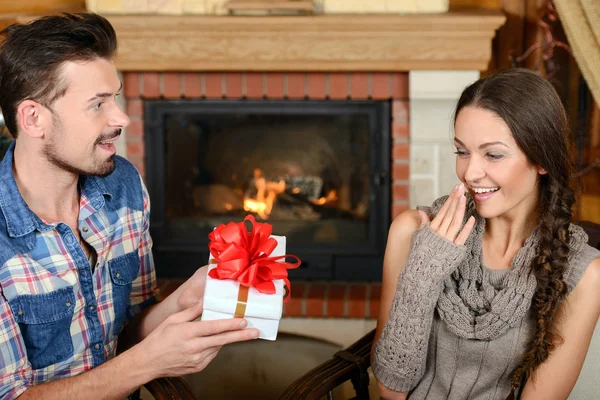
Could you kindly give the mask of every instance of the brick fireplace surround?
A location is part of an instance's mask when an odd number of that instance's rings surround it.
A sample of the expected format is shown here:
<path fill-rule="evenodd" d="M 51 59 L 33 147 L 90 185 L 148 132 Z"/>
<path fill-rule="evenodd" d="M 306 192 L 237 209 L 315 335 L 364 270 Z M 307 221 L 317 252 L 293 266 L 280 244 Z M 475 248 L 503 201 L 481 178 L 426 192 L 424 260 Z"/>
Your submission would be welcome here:
<path fill-rule="evenodd" d="M 375 73 L 353 72 L 344 73 L 296 72 L 205 72 L 124 72 L 123 76 L 124 92 L 126 100 L 126 111 L 132 121 L 126 132 L 126 157 L 139 168 L 140 174 L 145 175 L 144 124 L 143 119 L 144 101 L 154 99 L 246 99 L 365 100 L 390 101 L 392 105 L 391 137 L 392 155 L 392 192 L 391 210 L 392 218 L 408 208 L 409 184 L 409 126 L 408 73 Z M 374 319 L 378 312 L 381 287 L 380 283 L 357 283 L 349 284 L 337 283 L 292 281 L 294 297 L 284 306 L 284 317 L 347 318 Z M 159 281 L 162 296 L 169 295 L 182 281 L 168 279 Z"/>

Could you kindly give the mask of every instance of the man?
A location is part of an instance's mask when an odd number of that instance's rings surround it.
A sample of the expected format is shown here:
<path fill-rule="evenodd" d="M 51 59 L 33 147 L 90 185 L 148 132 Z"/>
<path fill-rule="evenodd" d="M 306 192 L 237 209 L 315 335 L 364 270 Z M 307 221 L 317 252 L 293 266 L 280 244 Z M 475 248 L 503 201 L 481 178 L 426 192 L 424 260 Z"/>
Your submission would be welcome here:
<path fill-rule="evenodd" d="M 200 371 L 213 359 L 223 344 L 257 338 L 256 329 L 245 329 L 245 321 L 240 319 L 204 322 L 194 321 L 201 313 L 206 269 L 202 268 L 169 297 L 155 306 L 156 284 L 149 232 L 149 202 L 147 190 L 134 167 L 122 158 L 115 156 L 114 142 L 130 121 L 114 101 L 121 87 L 113 60 L 116 49 L 116 35 L 108 21 L 94 13 L 46 17 L 25 25 L 13 25 L 4 32 L 6 37 L 0 50 L 0 103 L 7 126 L 15 139 L 0 165 L 0 362 L 0 399 L 122 399 L 150 380 L 165 376 L 177 376 Z M 116 357 L 117 338 L 131 346 Z"/>

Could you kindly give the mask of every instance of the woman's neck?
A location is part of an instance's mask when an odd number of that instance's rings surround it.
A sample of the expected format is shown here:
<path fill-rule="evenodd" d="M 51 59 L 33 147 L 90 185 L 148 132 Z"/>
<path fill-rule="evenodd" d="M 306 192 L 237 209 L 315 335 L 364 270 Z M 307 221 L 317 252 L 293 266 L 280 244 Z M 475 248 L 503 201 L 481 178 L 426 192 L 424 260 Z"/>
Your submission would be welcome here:
<path fill-rule="evenodd" d="M 512 258 L 524 244 L 538 224 L 537 216 L 535 207 L 528 207 L 528 210 L 512 210 L 518 212 L 509 213 L 497 217 L 486 219 L 486 223 L 484 235 L 484 241 L 492 246 L 484 246 L 490 249 L 491 247 L 498 256 L 503 257 Z"/>

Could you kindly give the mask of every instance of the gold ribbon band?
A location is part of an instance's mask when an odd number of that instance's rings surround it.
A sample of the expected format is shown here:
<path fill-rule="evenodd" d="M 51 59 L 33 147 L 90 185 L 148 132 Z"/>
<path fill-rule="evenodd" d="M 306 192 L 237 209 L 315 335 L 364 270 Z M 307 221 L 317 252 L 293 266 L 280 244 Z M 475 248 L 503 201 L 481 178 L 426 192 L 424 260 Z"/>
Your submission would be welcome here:
<path fill-rule="evenodd" d="M 234 316 L 236 318 L 241 318 L 245 316 L 246 307 L 248 298 L 249 288 L 249 287 L 240 284 L 239 289 L 237 303 Z"/>
<path fill-rule="evenodd" d="M 234 316 L 236 318 L 243 318 L 245 315 L 248 298 L 249 291 L 249 287 L 240 284 L 238 294 L 237 302 L 235 311 Z M 209 260 L 209 264 L 217 264 L 216 259 L 212 258 Z"/>

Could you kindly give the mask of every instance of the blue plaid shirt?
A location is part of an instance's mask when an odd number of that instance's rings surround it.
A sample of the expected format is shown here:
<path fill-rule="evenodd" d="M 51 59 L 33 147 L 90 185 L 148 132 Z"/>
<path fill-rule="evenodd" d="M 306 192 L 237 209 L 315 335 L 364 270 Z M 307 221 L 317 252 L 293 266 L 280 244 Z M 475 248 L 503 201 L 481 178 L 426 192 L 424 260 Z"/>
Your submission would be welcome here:
<path fill-rule="evenodd" d="M 135 167 L 121 157 L 116 157 L 116 169 L 107 178 L 80 176 L 81 194 L 78 227 L 81 236 L 97 253 L 97 263 L 92 267 L 70 226 L 63 223 L 47 223 L 31 211 L 21 196 L 15 181 L 12 168 L 15 142 L 0 164 L 0 399 L 13 400 L 31 386 L 53 380 L 77 375 L 101 364 L 115 355 L 118 335 L 126 322 L 146 306 L 156 302 L 157 293 L 149 230 L 150 210 L 148 193 Z"/>

